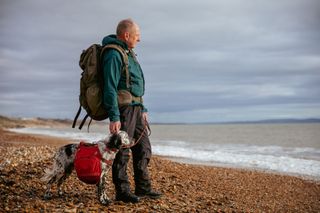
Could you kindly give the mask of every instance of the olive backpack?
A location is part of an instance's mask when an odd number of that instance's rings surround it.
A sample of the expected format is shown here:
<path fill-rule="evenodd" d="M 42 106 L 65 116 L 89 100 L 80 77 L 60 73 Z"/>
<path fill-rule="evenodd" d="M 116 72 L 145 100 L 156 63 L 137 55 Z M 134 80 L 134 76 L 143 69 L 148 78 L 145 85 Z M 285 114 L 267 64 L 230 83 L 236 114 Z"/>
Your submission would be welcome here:
<path fill-rule="evenodd" d="M 82 71 L 80 81 L 80 92 L 79 99 L 80 105 L 77 113 L 75 117 L 72 126 L 74 129 L 75 127 L 82 108 L 85 108 L 86 114 L 79 126 L 79 130 L 82 128 L 87 118 L 90 117 L 90 121 L 88 125 L 88 130 L 92 119 L 100 121 L 108 118 L 109 117 L 108 113 L 103 104 L 103 74 L 102 59 L 104 51 L 108 49 L 113 49 L 117 50 L 120 54 L 122 58 L 123 63 L 122 74 L 126 76 L 126 84 L 129 89 L 130 79 L 128 67 L 128 56 L 126 52 L 123 48 L 118 45 L 114 44 L 110 44 L 102 46 L 98 44 L 93 44 L 81 53 L 79 64 Z"/>

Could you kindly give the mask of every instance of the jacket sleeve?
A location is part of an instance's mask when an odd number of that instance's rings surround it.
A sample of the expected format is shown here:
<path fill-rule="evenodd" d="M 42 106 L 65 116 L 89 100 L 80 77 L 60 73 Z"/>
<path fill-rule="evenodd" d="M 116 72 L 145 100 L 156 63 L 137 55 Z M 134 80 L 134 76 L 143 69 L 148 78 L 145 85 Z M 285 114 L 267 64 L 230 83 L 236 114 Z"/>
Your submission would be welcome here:
<path fill-rule="evenodd" d="M 142 112 L 148 112 L 148 110 L 143 104 L 142 107 Z"/>
<path fill-rule="evenodd" d="M 120 114 L 118 106 L 117 93 L 117 88 L 120 80 L 122 63 L 120 54 L 115 50 L 109 50 L 104 54 L 103 59 L 103 78 L 104 82 L 103 89 L 103 103 L 107 110 L 109 114 L 109 118 L 112 122 L 116 121 L 120 121 Z"/>

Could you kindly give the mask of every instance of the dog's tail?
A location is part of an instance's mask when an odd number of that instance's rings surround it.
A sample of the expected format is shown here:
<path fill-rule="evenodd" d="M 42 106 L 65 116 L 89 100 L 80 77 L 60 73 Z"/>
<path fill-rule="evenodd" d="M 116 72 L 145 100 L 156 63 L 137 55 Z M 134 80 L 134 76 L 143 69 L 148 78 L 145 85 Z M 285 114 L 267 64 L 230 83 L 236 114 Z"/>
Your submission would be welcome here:
<path fill-rule="evenodd" d="M 55 170 L 52 168 L 53 169 L 46 168 L 44 172 L 46 173 L 41 177 L 41 178 L 40 180 L 47 183 L 52 179 L 55 174 L 54 173 Z"/>

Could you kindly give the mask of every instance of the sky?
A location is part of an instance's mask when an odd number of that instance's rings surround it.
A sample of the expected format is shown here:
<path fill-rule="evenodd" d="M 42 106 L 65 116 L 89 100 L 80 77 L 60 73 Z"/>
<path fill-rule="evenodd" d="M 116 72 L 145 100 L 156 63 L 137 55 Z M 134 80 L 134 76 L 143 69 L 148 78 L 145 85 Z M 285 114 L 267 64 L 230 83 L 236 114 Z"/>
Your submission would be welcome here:
<path fill-rule="evenodd" d="M 249 121 L 269 119 L 304 118 L 320 118 L 320 0 L 201 0 L 196 1 L 182 0 L 155 0 L 151 1 L 137 0 L 94 0 L 90 1 L 66 0 L 0 0 L 0 114 L 4 116 L 73 119 L 79 106 L 79 82 L 81 71 L 78 64 L 80 53 L 93 43 L 100 43 L 104 36 L 114 34 L 118 21 L 130 17 L 140 25 L 141 41 L 135 49 L 139 61 L 144 72 L 146 83 L 145 104 L 149 111 L 150 122 L 175 123 Z"/>

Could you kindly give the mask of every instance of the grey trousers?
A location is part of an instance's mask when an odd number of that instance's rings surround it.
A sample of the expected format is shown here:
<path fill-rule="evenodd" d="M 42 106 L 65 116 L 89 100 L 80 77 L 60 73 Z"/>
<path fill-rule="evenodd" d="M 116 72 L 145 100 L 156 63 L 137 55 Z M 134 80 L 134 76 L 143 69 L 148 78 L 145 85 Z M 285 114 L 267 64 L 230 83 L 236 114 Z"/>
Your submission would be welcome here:
<path fill-rule="evenodd" d="M 136 141 L 140 138 L 139 142 L 134 146 L 130 148 L 132 152 L 134 173 L 135 189 L 136 192 L 145 192 L 151 190 L 151 183 L 147 167 L 149 163 L 151 156 L 151 146 L 146 127 L 146 125 L 142 117 L 142 110 L 140 106 L 126 106 L 120 108 L 121 129 L 127 132 L 130 138 L 132 138 Z M 112 170 L 112 177 L 114 185 L 115 185 L 116 193 L 119 194 L 130 191 L 130 184 L 128 178 L 127 171 L 127 167 L 129 159 L 129 148 L 124 149 L 120 149 L 116 156 L 113 163 Z"/>

